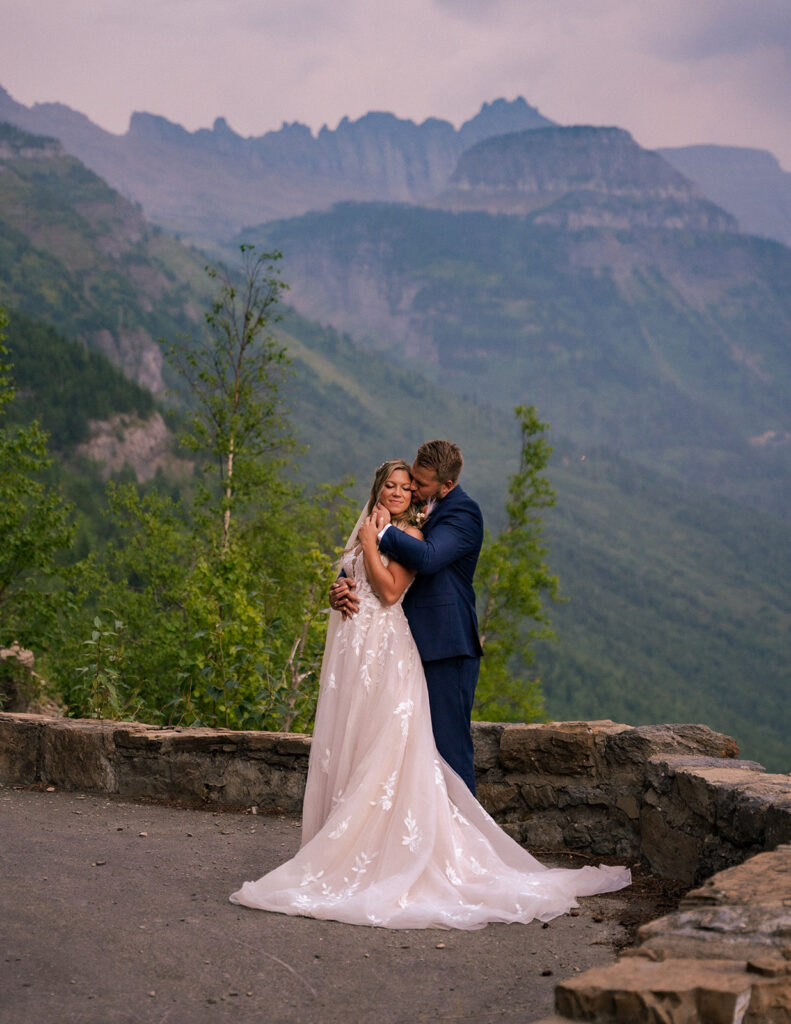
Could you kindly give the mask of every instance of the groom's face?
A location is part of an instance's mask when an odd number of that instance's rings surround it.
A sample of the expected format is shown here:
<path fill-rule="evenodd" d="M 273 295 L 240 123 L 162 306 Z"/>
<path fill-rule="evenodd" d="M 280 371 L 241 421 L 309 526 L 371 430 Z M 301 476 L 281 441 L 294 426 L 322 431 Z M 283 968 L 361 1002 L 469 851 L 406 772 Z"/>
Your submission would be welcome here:
<path fill-rule="evenodd" d="M 433 499 L 441 499 L 447 493 L 447 489 L 438 479 L 434 471 L 415 462 L 412 467 L 413 503 L 422 505 Z"/>

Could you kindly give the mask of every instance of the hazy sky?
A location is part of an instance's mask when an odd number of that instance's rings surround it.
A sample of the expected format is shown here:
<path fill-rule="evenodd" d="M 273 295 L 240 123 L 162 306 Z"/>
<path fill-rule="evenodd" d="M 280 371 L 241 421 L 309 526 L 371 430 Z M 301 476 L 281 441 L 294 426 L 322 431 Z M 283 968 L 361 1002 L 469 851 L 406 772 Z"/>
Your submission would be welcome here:
<path fill-rule="evenodd" d="M 124 132 L 133 110 L 156 112 L 191 129 L 208 126 L 221 114 L 240 135 L 259 134 L 296 119 L 316 129 L 375 109 L 420 121 L 433 115 L 459 124 L 476 113 L 483 101 L 519 95 L 561 124 L 620 125 L 647 147 L 711 142 L 767 148 L 791 171 L 791 0 L 0 0 L 0 83 L 21 103 L 60 100 L 111 131 Z"/>

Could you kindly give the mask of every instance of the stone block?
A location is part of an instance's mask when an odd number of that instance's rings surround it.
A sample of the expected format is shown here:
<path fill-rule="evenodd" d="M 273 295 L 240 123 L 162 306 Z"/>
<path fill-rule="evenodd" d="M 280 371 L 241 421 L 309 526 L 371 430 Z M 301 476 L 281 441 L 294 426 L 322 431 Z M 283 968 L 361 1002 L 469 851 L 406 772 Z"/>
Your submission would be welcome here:
<path fill-rule="evenodd" d="M 477 786 L 477 796 L 479 801 L 488 813 L 496 817 L 507 811 L 519 809 L 524 810 L 524 806 L 519 788 L 510 784 L 488 784 L 484 783 Z"/>
<path fill-rule="evenodd" d="M 172 778 L 173 758 L 155 753 L 131 753 L 117 759 L 116 766 L 117 792 L 122 796 L 133 798 L 186 799 L 184 793 L 178 793 Z M 199 799 L 195 794 L 190 793 L 188 799 Z"/>
<path fill-rule="evenodd" d="M 471 728 L 474 750 L 474 767 L 477 772 L 485 772 L 500 766 L 500 739 L 505 726 L 501 723 L 473 722 Z"/>
<path fill-rule="evenodd" d="M 754 986 L 752 998 L 746 1015 L 742 1024 L 791 1024 L 791 984 L 786 977 L 767 984 L 758 985 Z"/>
<path fill-rule="evenodd" d="M 635 796 L 627 794 L 622 794 L 617 797 L 615 801 L 615 807 L 631 820 L 638 821 L 640 814 L 640 805 L 639 801 Z"/>
<path fill-rule="evenodd" d="M 592 724 L 584 722 L 554 723 L 546 725 L 505 725 L 500 740 L 500 758 L 506 772 L 549 774 L 558 776 L 590 774 L 595 765 L 595 735 Z"/>
<path fill-rule="evenodd" d="M 297 755 L 309 758 L 311 743 L 311 737 L 306 735 L 279 733 L 277 736 L 276 748 L 278 752 L 282 754 Z"/>
<path fill-rule="evenodd" d="M 117 750 L 130 749 L 134 750 L 141 749 L 159 749 L 167 733 L 155 726 L 138 723 L 118 723 L 114 732 L 114 741 Z"/>
<path fill-rule="evenodd" d="M 170 752 L 175 756 L 192 753 L 205 755 L 228 748 L 227 752 L 233 752 L 239 749 L 244 734 L 230 730 L 220 730 L 207 727 L 201 727 L 182 731 L 164 730 L 148 733 L 149 744 L 161 743 L 161 750 Z"/>
<path fill-rule="evenodd" d="M 629 957 L 607 967 L 595 968 L 559 984 L 555 991 L 555 1009 L 573 1020 L 602 1021 L 650 1024 L 740 1024 L 750 1002 L 754 982 L 743 962 L 716 960 L 668 960 L 656 962 L 638 957 Z"/>
<path fill-rule="evenodd" d="M 588 825 L 578 822 L 572 822 L 563 829 L 563 840 L 566 846 L 570 849 L 589 849 L 592 844 L 592 830 Z"/>
<path fill-rule="evenodd" d="M 557 821 L 545 818 L 532 818 L 521 824 L 522 828 L 521 833 L 522 837 L 519 841 L 531 848 L 562 849 L 564 845 L 564 839 L 562 827 Z M 504 826 L 508 832 L 509 826 Z"/>
<path fill-rule="evenodd" d="M 700 870 L 702 840 L 669 825 L 661 811 L 647 805 L 642 809 L 640 820 L 640 848 L 652 871 L 662 877 L 676 880 L 690 884 L 694 882 Z"/>
<path fill-rule="evenodd" d="M 708 879 L 703 885 L 687 894 L 675 912 L 644 925 L 638 931 L 639 947 L 633 952 L 661 959 L 701 958 L 762 961 L 782 959 L 791 966 L 791 847 L 784 846 L 772 852 L 759 854 Z"/>
<path fill-rule="evenodd" d="M 771 800 L 767 800 L 766 787 L 750 785 L 727 785 L 716 788 L 716 831 L 730 842 L 738 846 L 763 846 L 766 827 L 767 810 L 771 805 Z"/>
<path fill-rule="evenodd" d="M 625 836 L 616 840 L 614 846 L 614 853 L 616 857 L 632 860 L 638 858 L 640 854 L 639 837 L 635 835 Z"/>
<path fill-rule="evenodd" d="M 280 733 L 259 731 L 244 731 L 243 736 L 243 749 L 246 756 L 253 758 L 267 758 L 277 751 L 278 743 L 284 734 Z"/>
<path fill-rule="evenodd" d="M 53 720 L 39 715 L 27 714 L 0 714 L 0 783 L 28 785 L 38 780 L 41 755 L 41 741 L 45 723 Z"/>
<path fill-rule="evenodd" d="M 599 806 L 605 808 L 611 806 L 611 798 L 603 789 L 595 785 L 575 784 L 569 784 L 559 788 L 557 795 L 557 807 L 564 808 L 570 806 Z"/>
<path fill-rule="evenodd" d="M 791 915 L 791 845 L 784 845 L 773 851 L 759 854 L 706 880 L 700 887 L 689 892 L 682 902 L 684 909 L 702 906 L 784 906 Z"/>
<path fill-rule="evenodd" d="M 519 788 L 526 807 L 530 810 L 541 810 L 557 806 L 558 800 L 559 788 L 551 784 L 545 783 L 520 783 Z"/>
<path fill-rule="evenodd" d="M 607 736 L 605 747 L 605 755 L 609 764 L 613 766 L 629 764 L 636 765 L 644 763 L 651 757 L 659 755 L 701 755 L 717 759 L 737 757 L 739 748 L 733 738 L 715 731 L 705 725 L 687 724 L 641 726 L 614 732 Z"/>
<path fill-rule="evenodd" d="M 764 842 L 765 848 L 772 849 L 783 844 L 791 843 L 791 776 L 789 780 L 789 791 L 782 794 L 776 794 L 766 812 Z"/>
<path fill-rule="evenodd" d="M 97 720 L 51 719 L 43 732 L 41 750 L 41 776 L 43 780 L 65 789 L 74 790 L 96 790 L 110 792 L 117 792 L 117 781 L 114 762 L 115 748 L 114 739 L 115 723 Z"/>

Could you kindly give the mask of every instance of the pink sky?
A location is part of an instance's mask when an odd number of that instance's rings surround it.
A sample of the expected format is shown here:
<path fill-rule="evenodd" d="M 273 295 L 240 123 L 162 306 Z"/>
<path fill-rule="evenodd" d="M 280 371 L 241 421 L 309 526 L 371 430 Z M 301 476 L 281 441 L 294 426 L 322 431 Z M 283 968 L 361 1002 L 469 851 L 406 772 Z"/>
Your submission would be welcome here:
<path fill-rule="evenodd" d="M 561 124 L 620 125 L 646 147 L 715 143 L 768 148 L 790 171 L 791 5 L 787 0 L 509 0 L 32 0 L 0 0 L 0 83 L 21 103 L 61 101 L 115 132 L 125 132 L 132 111 L 158 113 L 192 130 L 210 125 L 221 114 L 240 135 L 259 134 L 295 119 L 317 128 L 376 109 L 419 120 L 433 115 L 458 124 L 475 114 L 483 101 L 519 95 Z"/>

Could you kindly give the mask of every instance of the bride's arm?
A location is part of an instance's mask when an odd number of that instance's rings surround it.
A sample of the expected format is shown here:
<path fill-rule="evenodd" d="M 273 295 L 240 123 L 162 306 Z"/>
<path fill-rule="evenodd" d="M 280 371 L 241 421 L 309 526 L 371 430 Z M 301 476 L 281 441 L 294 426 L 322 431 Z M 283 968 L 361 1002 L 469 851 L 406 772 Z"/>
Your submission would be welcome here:
<path fill-rule="evenodd" d="M 369 582 L 383 605 L 392 605 L 400 598 L 416 574 L 413 570 L 408 569 L 397 562 L 391 561 L 385 566 L 377 546 L 377 536 L 378 532 L 375 515 L 371 515 L 364 523 L 360 529 L 358 536 L 362 549 L 365 568 Z M 417 539 L 422 540 L 422 532 L 413 527 L 407 527 L 404 532 Z"/>

